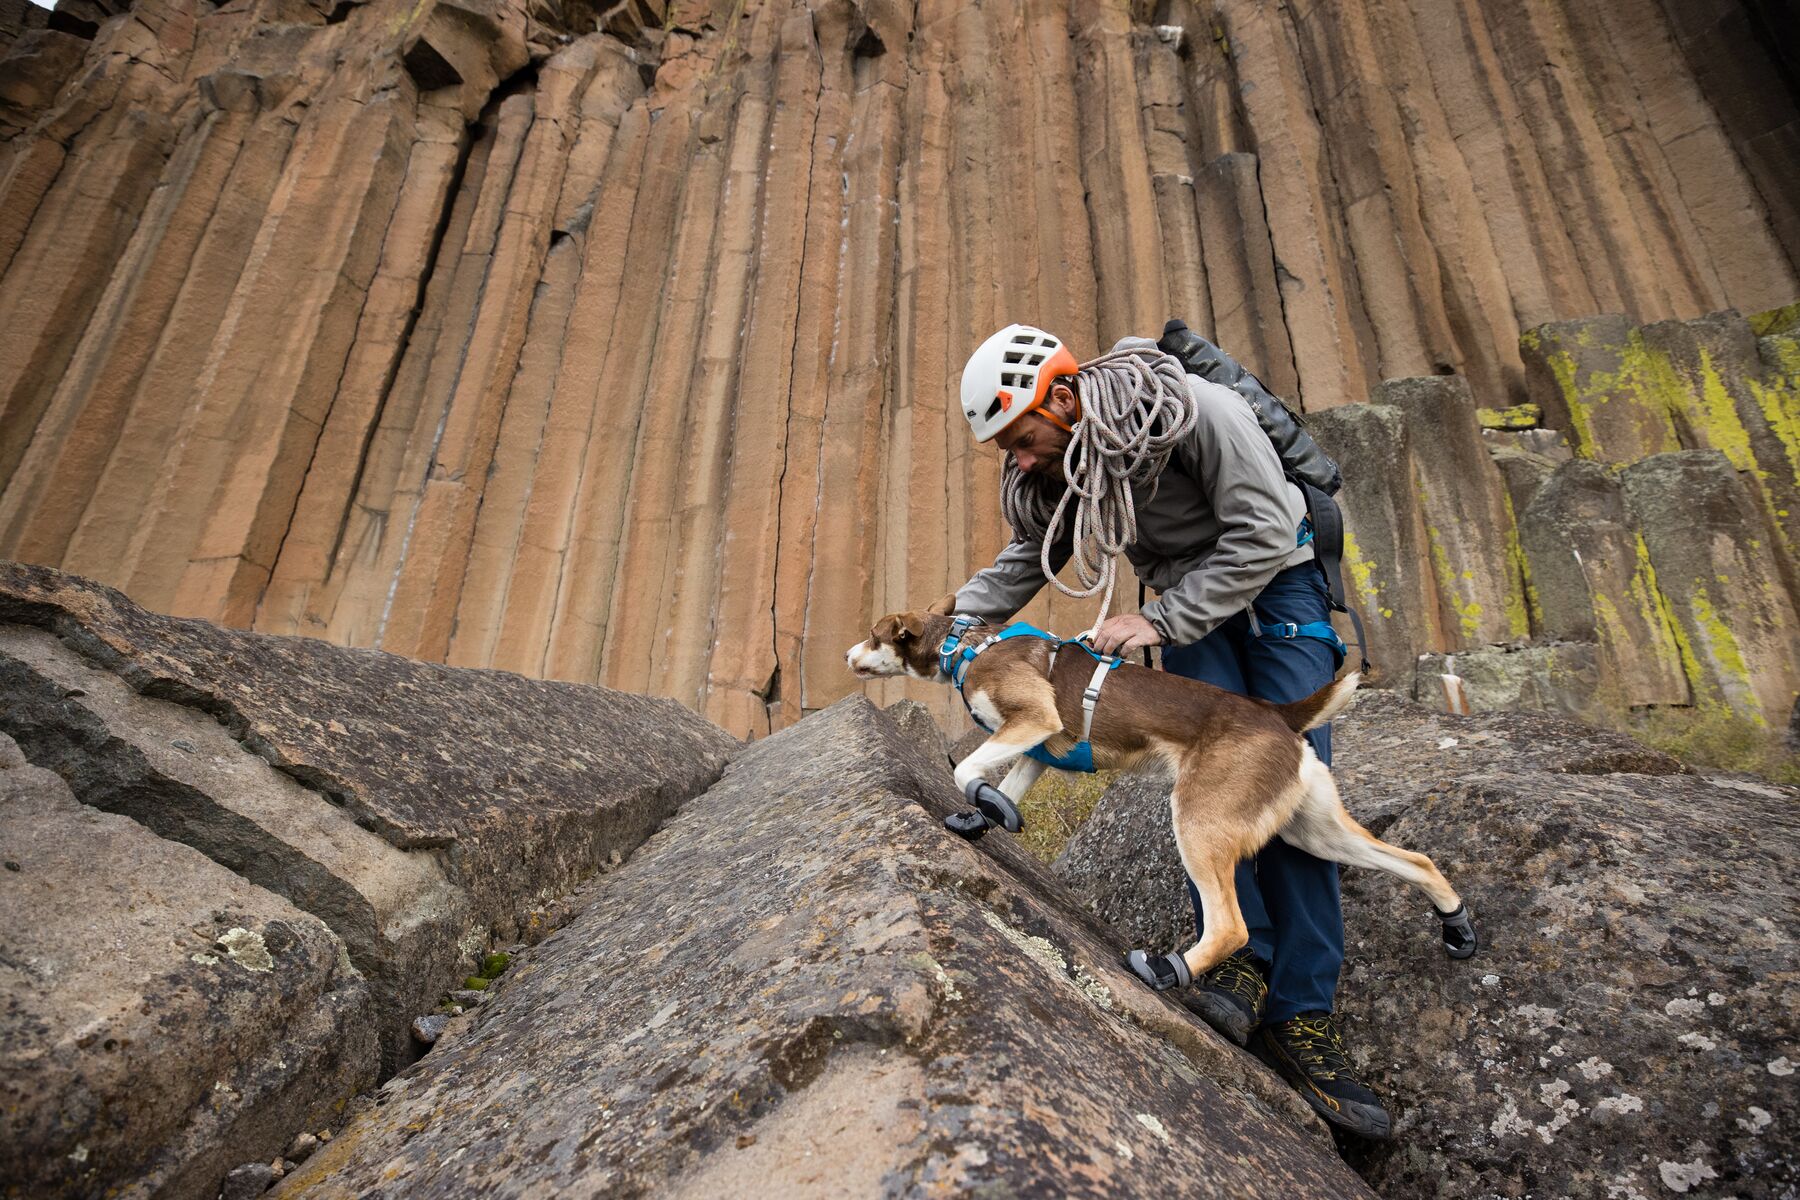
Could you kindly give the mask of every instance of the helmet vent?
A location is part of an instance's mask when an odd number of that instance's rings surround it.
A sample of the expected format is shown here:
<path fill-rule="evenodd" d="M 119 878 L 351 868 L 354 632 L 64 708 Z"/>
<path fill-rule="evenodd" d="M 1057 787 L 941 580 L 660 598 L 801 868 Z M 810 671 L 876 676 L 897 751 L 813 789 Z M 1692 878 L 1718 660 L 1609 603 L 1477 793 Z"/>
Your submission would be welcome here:
<path fill-rule="evenodd" d="M 1031 376 L 1024 373 L 1002 372 L 1000 377 L 1002 386 L 1022 388 L 1033 386 L 1034 381 Z"/>
<path fill-rule="evenodd" d="M 1001 400 L 997 395 L 988 408 L 984 418 L 986 420 L 991 420 L 1001 411 L 1002 407 Z"/>

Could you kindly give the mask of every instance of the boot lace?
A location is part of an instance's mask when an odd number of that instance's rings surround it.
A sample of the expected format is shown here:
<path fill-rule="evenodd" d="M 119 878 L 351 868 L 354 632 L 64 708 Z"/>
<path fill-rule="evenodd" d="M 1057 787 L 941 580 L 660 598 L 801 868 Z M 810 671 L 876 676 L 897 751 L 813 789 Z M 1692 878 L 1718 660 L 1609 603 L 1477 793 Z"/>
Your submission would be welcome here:
<path fill-rule="evenodd" d="M 1283 1042 L 1290 1055 L 1307 1070 L 1308 1075 L 1316 1079 L 1358 1081 L 1334 1018 L 1330 1015 L 1296 1017 L 1285 1023 L 1281 1033 Z"/>
<path fill-rule="evenodd" d="M 1259 1007 L 1267 993 L 1267 984 L 1262 974 L 1250 959 L 1241 955 L 1233 955 L 1220 962 L 1209 975 L 1208 982 L 1209 986 L 1245 1000 L 1254 1008 Z"/>

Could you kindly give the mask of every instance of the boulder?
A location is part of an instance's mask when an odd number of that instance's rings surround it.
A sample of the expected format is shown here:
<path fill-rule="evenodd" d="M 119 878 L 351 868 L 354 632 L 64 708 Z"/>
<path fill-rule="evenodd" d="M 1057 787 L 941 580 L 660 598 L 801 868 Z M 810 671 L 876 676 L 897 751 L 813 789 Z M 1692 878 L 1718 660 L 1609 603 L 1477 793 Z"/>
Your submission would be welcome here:
<path fill-rule="evenodd" d="M 1560 463 L 1568 461 L 1572 456 L 1565 437 L 1559 432 L 1541 429 L 1510 431 L 1483 428 L 1481 437 L 1489 455 L 1500 472 L 1514 513 L 1522 515 L 1538 489 Z"/>
<path fill-rule="evenodd" d="M 1396 1113 L 1393 1143 L 1353 1148 L 1350 1157 L 1369 1183 L 1390 1200 L 1447 1196 L 1790 1196 L 1800 1181 L 1800 1132 L 1786 1120 L 1800 1010 L 1791 981 L 1800 966 L 1800 921 L 1787 865 L 1800 846 L 1795 790 L 1742 779 L 1703 779 L 1625 737 L 1539 714 L 1438 715 L 1381 692 L 1369 692 L 1336 724 L 1337 776 L 1351 810 L 1384 837 L 1430 854 L 1469 900 L 1484 935 L 1481 953 L 1459 964 L 1434 948 L 1435 925 L 1404 885 L 1382 874 L 1344 871 L 1348 958 L 1338 997 L 1359 1065 Z M 1171 841 L 1163 846 L 1167 798 L 1139 783 L 1111 792 L 1053 869 L 1098 913 L 1123 915 L 1122 935 L 1158 943 L 1192 936 Z"/>
<path fill-rule="evenodd" d="M 332 926 L 375 987 L 388 1068 L 410 1056 L 407 1022 L 468 971 L 488 944 L 538 938 L 567 915 L 558 904 L 580 881 L 620 861 L 685 800 L 713 782 L 737 743 L 677 703 L 487 671 L 454 669 L 302 638 L 253 634 L 147 613 L 111 590 L 46 569 L 7 564 L 0 566 L 0 725 L 33 759 L 60 772 L 85 802 L 128 815 L 292 901 Z"/>
<path fill-rule="evenodd" d="M 884 710 L 905 735 L 912 739 L 929 755 L 934 757 L 946 755 L 949 750 L 949 741 L 928 708 L 916 700 L 902 699 L 886 706 Z"/>
<path fill-rule="evenodd" d="M 1442 625 L 1448 639 L 1443 649 L 1460 650 L 1524 639 L 1531 634 L 1511 503 L 1504 480 L 1485 448 L 1474 399 L 1467 380 L 1457 375 L 1387 380 L 1374 391 L 1371 402 L 1393 406 L 1406 416 L 1430 559 L 1437 586 Z"/>
<path fill-rule="evenodd" d="M 595 887 L 589 908 L 514 966 L 462 1033 L 386 1085 L 380 1104 L 319 1149 L 281 1186 L 307 1196 L 359 1196 L 377 1190 L 417 1197 L 507 1194 L 1164 1196 L 1368 1195 L 1302 1106 L 1274 1077 L 1132 978 L 1059 887 L 1005 838 L 972 847 L 938 825 L 957 798 L 944 767 L 863 698 L 850 698 L 746 749 L 715 784 Z"/>
<path fill-rule="evenodd" d="M 1520 536 L 1534 591 L 1542 634 L 1552 638 L 1593 640 L 1598 642 L 1602 673 L 1612 707 L 1688 704 L 1689 688 L 1683 670 L 1678 642 L 1645 545 L 1616 475 L 1588 460 L 1571 460 L 1556 468 L 1520 515 Z"/>
<path fill-rule="evenodd" d="M 1348 961 L 1339 1000 L 1365 1033 L 1360 1062 L 1377 1088 L 1398 1101 L 1396 1142 L 1354 1161 L 1370 1184 L 1392 1200 L 1458 1195 L 1785 1197 L 1800 1185 L 1800 1138 L 1790 1121 L 1793 1052 L 1800 1035 L 1800 1011 L 1791 982 L 1800 966 L 1800 921 L 1787 864 L 1800 847 L 1794 788 L 1694 776 L 1521 770 L 1464 747 L 1414 739 L 1357 759 L 1382 779 L 1429 779 L 1436 785 L 1411 803 L 1393 805 L 1383 836 L 1431 850 L 1471 903 L 1483 933 L 1483 951 L 1465 964 L 1407 962 L 1429 916 L 1394 921 L 1395 882 L 1352 870 L 1344 880 Z"/>
<path fill-rule="evenodd" d="M 1696 703 L 1727 706 L 1755 721 L 1779 728 L 1800 689 L 1800 616 L 1781 584 L 1780 564 L 1758 504 L 1727 458 L 1719 451 L 1687 451 L 1650 457 L 1622 471 L 1625 494 L 1639 522 L 1659 593 L 1664 597 Z"/>
<path fill-rule="evenodd" d="M 1417 663 L 1412 698 L 1441 711 L 1465 714 L 1497 710 L 1527 710 L 1557 713 L 1596 722 L 1604 722 L 1609 712 L 1597 648 L 1593 642 L 1557 641 L 1518 647 L 1486 647 L 1462 653 L 1422 655 Z"/>
<path fill-rule="evenodd" d="M 213 1200 L 227 1171 L 248 1157 L 275 1158 L 303 1124 L 317 1127 L 376 1079 L 375 1008 L 369 989 L 325 923 L 186 847 L 161 839 L 132 820 L 82 805 L 56 774 L 28 764 L 12 740 L 0 734 L 0 1101 L 0 1177 L 7 1195 L 42 1197 L 165 1197 Z"/>
<path fill-rule="evenodd" d="M 1620 771 L 1674 775 L 1686 771 L 1680 762 L 1618 733 L 1581 726 L 1537 712 L 1495 711 L 1464 718 L 1433 710 L 1384 689 L 1363 689 L 1350 710 L 1333 724 L 1334 772 L 1347 806 L 1360 821 L 1379 832 L 1397 811 L 1432 792 L 1443 776 L 1478 761 L 1510 764 L 1519 771 L 1596 774 Z M 1136 946 L 1186 947 L 1194 936 L 1193 916 L 1168 819 L 1169 781 L 1132 773 L 1113 783 L 1052 867 L 1053 874 L 1074 892 L 1082 907 Z M 1439 751 L 1437 775 L 1383 769 L 1390 758 L 1428 744 Z"/>
<path fill-rule="evenodd" d="M 1380 668 L 1382 685 L 1408 687 L 1418 653 L 1446 645 L 1418 490 L 1408 423 L 1400 411 L 1385 405 L 1356 404 L 1308 414 L 1309 431 L 1344 471 L 1344 488 L 1336 498 L 1343 511 L 1346 530 L 1343 570 L 1348 601 L 1360 611 L 1369 640 L 1367 655 Z M 1339 630 L 1347 639 L 1355 636 L 1346 621 Z"/>
<path fill-rule="evenodd" d="M 1625 316 L 1615 314 L 1547 323 L 1524 332 L 1520 343 L 1531 397 L 1542 406 L 1545 424 L 1568 434 L 1579 456 L 1619 465 L 1681 448 L 1670 408 L 1673 393 L 1680 388 L 1663 363 L 1647 349 L 1641 331 Z"/>
<path fill-rule="evenodd" d="M 1671 390 L 1671 405 L 1684 448 L 1718 450 L 1730 460 L 1767 515 L 1790 591 L 1800 589 L 1793 529 L 1800 524 L 1800 445 L 1795 444 L 1794 418 L 1771 401 L 1771 383 L 1778 387 L 1780 372 L 1767 370 L 1750 323 L 1736 312 L 1720 312 L 1689 320 L 1657 322 L 1643 328 L 1646 346 L 1663 361 L 1682 386 Z"/>

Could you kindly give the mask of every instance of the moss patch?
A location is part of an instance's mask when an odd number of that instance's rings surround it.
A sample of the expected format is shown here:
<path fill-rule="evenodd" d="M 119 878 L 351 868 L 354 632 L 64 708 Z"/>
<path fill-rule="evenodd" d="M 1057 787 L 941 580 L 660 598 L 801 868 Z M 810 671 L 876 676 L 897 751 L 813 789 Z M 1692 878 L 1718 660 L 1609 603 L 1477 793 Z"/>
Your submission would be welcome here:
<path fill-rule="evenodd" d="M 1700 709 L 1660 708 L 1633 714 L 1631 733 L 1645 744 L 1696 765 L 1753 774 L 1793 786 L 1800 786 L 1800 758 L 1784 748 L 1781 735 L 1766 725 L 1719 705 Z"/>
<path fill-rule="evenodd" d="M 1784 306 L 1751 315 L 1747 319 L 1753 333 L 1759 337 L 1781 333 L 1800 332 L 1800 299 Z"/>
<path fill-rule="evenodd" d="M 1476 413 L 1478 422 L 1482 428 L 1497 430 L 1521 430 L 1538 428 L 1541 424 L 1542 412 L 1540 405 L 1528 402 L 1504 408 L 1477 408 Z"/>

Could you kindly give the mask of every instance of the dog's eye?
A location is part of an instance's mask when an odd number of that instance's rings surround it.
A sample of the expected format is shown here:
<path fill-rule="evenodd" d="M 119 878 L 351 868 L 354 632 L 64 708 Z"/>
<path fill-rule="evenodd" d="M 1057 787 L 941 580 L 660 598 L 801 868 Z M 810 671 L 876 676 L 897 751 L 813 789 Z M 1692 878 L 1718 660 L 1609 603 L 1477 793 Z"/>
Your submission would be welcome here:
<path fill-rule="evenodd" d="M 911 639 L 914 635 L 908 630 L 903 628 L 898 631 L 895 636 L 895 642 L 899 644 Z"/>

